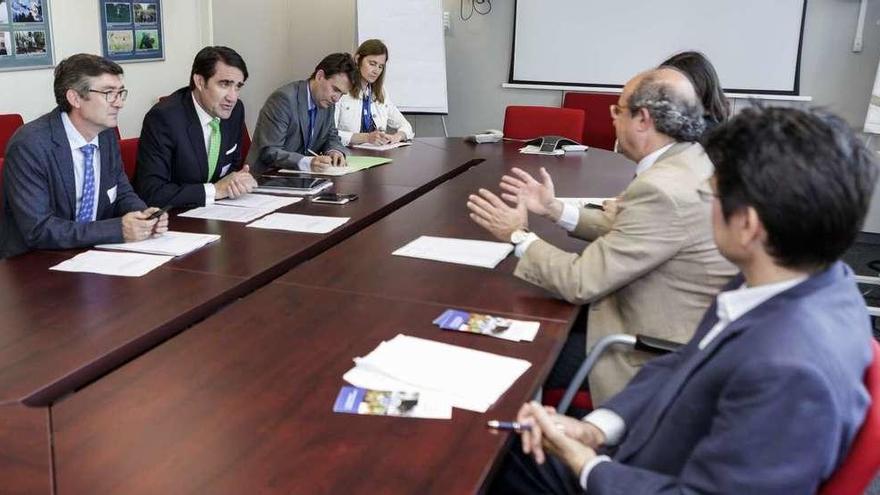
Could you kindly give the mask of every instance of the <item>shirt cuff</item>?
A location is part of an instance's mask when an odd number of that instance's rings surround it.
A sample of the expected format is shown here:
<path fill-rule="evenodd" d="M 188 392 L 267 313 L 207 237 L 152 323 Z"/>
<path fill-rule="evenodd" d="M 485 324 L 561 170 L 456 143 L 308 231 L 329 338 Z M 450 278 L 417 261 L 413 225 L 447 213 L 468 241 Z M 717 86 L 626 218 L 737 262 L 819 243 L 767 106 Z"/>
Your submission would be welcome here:
<path fill-rule="evenodd" d="M 573 232 L 577 226 L 579 218 L 579 210 L 574 206 L 564 202 L 562 212 L 559 219 L 557 220 L 557 224 L 569 232 Z"/>
<path fill-rule="evenodd" d="M 202 185 L 204 185 L 205 195 L 205 206 L 209 206 L 214 204 L 216 195 L 216 186 L 212 183 L 206 183 Z"/>
<path fill-rule="evenodd" d="M 538 236 L 534 233 L 527 233 L 526 239 L 521 242 L 515 246 L 514 253 L 517 258 L 521 258 L 525 253 L 528 248 L 532 243 L 538 239 Z"/>
<path fill-rule="evenodd" d="M 310 170 L 311 162 L 313 157 L 307 156 L 305 156 L 299 160 L 298 165 L 299 169 L 303 171 L 308 171 Z"/>
<path fill-rule="evenodd" d="M 612 446 L 619 444 L 626 430 L 626 426 L 624 420 L 617 414 L 609 409 L 599 408 L 586 415 L 582 420 L 592 424 L 602 431 L 605 436 L 605 445 Z"/>
<path fill-rule="evenodd" d="M 595 457 L 587 463 L 586 463 L 581 472 L 579 477 L 579 481 L 580 485 L 585 492 L 587 489 L 588 477 L 594 467 L 603 462 L 609 462 L 611 461 L 610 457 L 604 455 L 600 455 Z"/>

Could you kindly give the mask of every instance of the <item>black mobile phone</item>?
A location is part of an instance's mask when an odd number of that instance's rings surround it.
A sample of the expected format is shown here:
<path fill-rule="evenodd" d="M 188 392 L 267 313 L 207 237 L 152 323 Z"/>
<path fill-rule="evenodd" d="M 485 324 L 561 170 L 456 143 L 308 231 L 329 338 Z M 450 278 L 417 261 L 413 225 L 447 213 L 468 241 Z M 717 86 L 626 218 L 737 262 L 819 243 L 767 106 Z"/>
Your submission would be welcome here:
<path fill-rule="evenodd" d="M 316 203 L 331 204 L 342 205 L 355 200 L 358 199 L 357 194 L 343 194 L 325 193 L 314 196 L 311 201 Z"/>

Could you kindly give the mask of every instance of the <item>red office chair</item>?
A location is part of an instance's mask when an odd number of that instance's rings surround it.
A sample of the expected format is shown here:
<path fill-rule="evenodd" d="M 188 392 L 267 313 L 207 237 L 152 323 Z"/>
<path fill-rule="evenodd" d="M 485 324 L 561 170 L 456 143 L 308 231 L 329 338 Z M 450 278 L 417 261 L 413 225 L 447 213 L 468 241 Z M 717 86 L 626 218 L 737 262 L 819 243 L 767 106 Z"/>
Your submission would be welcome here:
<path fill-rule="evenodd" d="M 597 93 L 585 93 L 567 92 L 563 100 L 563 108 L 571 108 L 582 109 L 585 113 L 585 119 L 581 141 L 588 146 L 613 150 L 616 136 L 609 110 L 610 105 L 617 103 L 619 94 Z"/>
<path fill-rule="evenodd" d="M 251 145 L 251 139 L 247 127 L 246 123 L 243 122 L 242 127 L 242 136 L 240 145 L 241 149 L 241 160 L 240 165 L 246 163 L 246 159 Z"/>
<path fill-rule="evenodd" d="M 503 133 L 506 138 L 517 139 L 531 139 L 547 135 L 559 135 L 580 143 L 583 135 L 584 115 L 583 110 L 552 107 L 530 106 L 507 106 L 505 114 Z"/>
<path fill-rule="evenodd" d="M 861 495 L 880 469 L 880 421 L 880 344 L 873 340 L 873 351 L 874 357 L 872 363 L 866 372 L 864 381 L 872 400 L 862 425 L 847 455 L 840 466 L 829 479 L 820 487 L 819 495 Z"/>
<path fill-rule="evenodd" d="M 123 162 L 125 172 L 129 180 L 132 181 L 135 175 L 139 138 L 129 138 L 127 139 L 120 140 L 120 151 Z"/>
<path fill-rule="evenodd" d="M 9 140 L 16 130 L 24 124 L 24 121 L 21 115 L 17 114 L 0 114 L 0 157 L 5 156 L 5 149 Z"/>

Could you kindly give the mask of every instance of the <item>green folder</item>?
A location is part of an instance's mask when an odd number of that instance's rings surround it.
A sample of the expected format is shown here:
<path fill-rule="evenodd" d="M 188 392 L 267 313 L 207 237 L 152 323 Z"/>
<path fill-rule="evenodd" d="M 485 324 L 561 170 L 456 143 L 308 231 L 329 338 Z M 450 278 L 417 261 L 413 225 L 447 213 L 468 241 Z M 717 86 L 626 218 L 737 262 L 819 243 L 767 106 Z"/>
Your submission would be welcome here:
<path fill-rule="evenodd" d="M 392 159 L 383 157 L 361 156 L 348 156 L 346 158 L 347 166 L 353 171 L 357 171 L 392 162 Z"/>

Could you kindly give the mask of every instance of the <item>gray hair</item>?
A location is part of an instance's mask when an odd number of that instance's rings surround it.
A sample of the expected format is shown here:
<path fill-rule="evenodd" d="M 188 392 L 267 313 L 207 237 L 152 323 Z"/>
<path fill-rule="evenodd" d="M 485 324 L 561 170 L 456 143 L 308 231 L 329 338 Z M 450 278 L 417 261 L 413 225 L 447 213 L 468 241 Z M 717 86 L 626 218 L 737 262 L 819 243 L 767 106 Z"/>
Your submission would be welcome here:
<path fill-rule="evenodd" d="M 652 118 L 657 131 L 680 142 L 697 142 L 705 130 L 705 122 L 703 116 L 704 111 L 700 102 L 693 93 L 687 94 L 673 82 L 655 73 L 649 73 L 638 84 L 628 99 L 627 105 L 633 113 L 642 108 L 646 109 Z"/>

